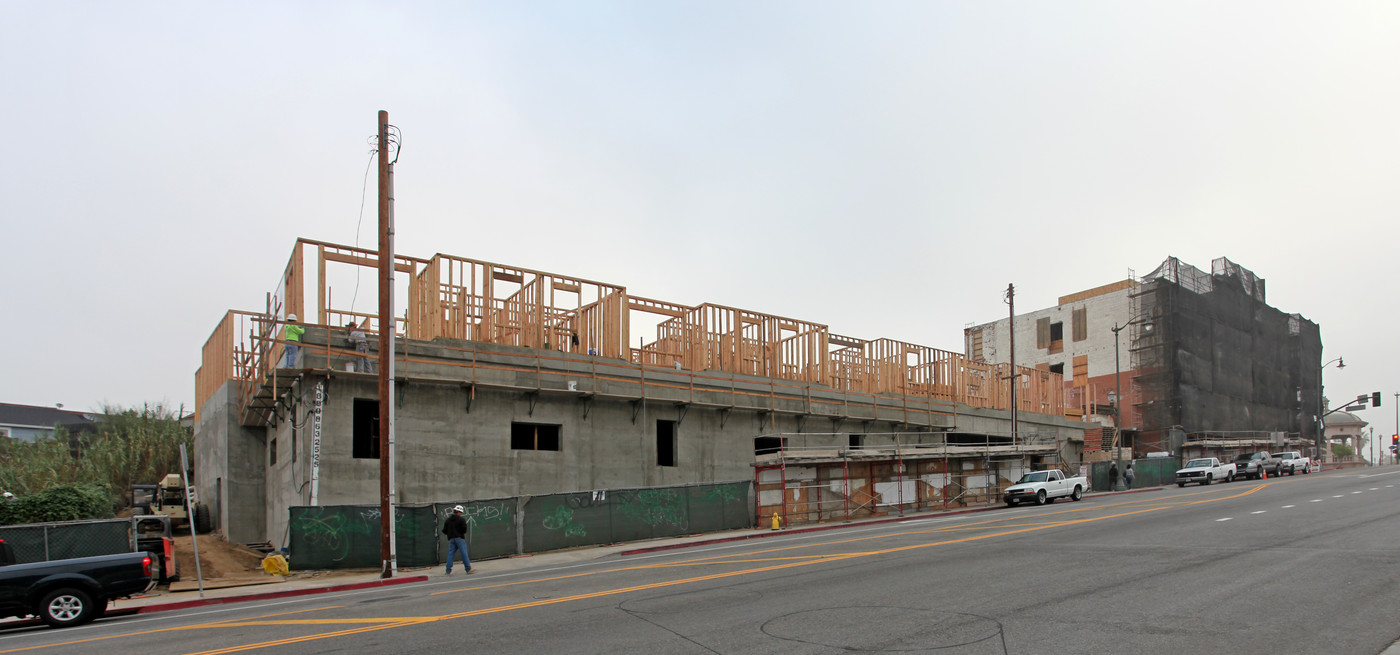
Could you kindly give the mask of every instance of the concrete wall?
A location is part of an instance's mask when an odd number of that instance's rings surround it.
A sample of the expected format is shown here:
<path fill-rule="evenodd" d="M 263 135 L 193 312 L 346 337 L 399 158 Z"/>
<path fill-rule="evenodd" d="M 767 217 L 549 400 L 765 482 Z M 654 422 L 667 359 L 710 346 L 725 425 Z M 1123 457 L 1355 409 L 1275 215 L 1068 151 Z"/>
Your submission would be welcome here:
<path fill-rule="evenodd" d="M 408 342 L 406 356 L 397 368 L 395 469 L 398 503 L 412 503 L 532 495 L 560 492 L 753 479 L 754 437 L 784 433 L 815 433 L 802 441 L 809 447 L 847 447 L 849 433 L 883 433 L 949 430 L 964 434 L 1010 435 L 1008 413 L 900 397 L 842 394 L 820 385 L 797 385 L 779 391 L 769 379 L 720 373 L 644 369 L 615 360 L 469 342 Z M 303 373 L 282 403 L 255 458 L 233 445 L 251 446 L 249 435 L 261 429 L 241 427 L 224 391 L 203 408 L 197 429 L 197 472 L 202 479 L 226 475 L 242 484 L 259 484 L 256 502 L 267 506 L 256 518 L 256 531 L 278 547 L 286 545 L 288 507 L 310 504 L 316 383 L 324 383 L 317 505 L 379 503 L 379 459 L 353 458 L 354 399 L 378 399 L 376 377 L 344 372 L 343 362 L 333 360 L 321 369 Z M 512 422 L 560 425 L 560 451 L 515 450 L 510 447 Z M 1083 422 L 1022 413 L 1022 431 L 1067 441 L 1082 438 Z M 676 466 L 658 465 L 656 435 L 658 420 L 676 421 Z M 240 501 L 237 512 L 226 512 L 231 535 L 254 531 Z M 241 435 L 226 446 L 218 431 Z M 258 462 L 257 473 L 232 465 Z M 307 341 L 314 344 L 319 335 L 308 332 Z M 887 437 L 872 435 L 871 446 Z"/>
<path fill-rule="evenodd" d="M 201 502 L 209 506 L 215 527 L 221 529 L 228 541 L 238 543 L 256 543 L 270 540 L 265 525 L 266 432 L 263 428 L 245 427 L 239 423 L 237 403 L 237 383 L 229 382 L 215 392 L 199 411 L 200 419 L 194 428 L 194 451 L 192 455 L 196 488 Z"/>

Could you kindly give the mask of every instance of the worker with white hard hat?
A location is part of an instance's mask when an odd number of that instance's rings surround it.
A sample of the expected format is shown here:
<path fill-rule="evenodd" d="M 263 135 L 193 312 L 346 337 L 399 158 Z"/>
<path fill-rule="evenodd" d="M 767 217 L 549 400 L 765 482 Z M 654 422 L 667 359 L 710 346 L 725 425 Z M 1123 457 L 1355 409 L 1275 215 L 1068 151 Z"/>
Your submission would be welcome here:
<path fill-rule="evenodd" d="M 458 505 L 453 508 L 452 513 L 445 521 L 442 531 L 448 538 L 449 547 L 445 573 L 450 575 L 457 553 L 460 552 L 465 569 L 466 574 L 476 573 L 470 562 L 467 549 L 466 536 L 469 527 L 463 516 L 464 509 L 462 505 Z"/>
<path fill-rule="evenodd" d="M 285 350 L 286 354 L 284 367 L 289 368 L 294 368 L 302 337 L 305 332 L 305 328 L 299 324 L 297 314 L 289 314 L 284 329 Z"/>

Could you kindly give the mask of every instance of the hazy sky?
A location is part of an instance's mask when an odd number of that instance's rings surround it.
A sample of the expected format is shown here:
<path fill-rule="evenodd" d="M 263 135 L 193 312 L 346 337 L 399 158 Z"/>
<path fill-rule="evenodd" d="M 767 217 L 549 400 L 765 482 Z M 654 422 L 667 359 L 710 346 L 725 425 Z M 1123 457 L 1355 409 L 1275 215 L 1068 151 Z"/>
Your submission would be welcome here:
<path fill-rule="evenodd" d="M 1059 296 L 1150 271 L 1170 255 L 1206 270 L 1222 255 L 1266 278 L 1269 304 L 1321 324 L 1325 359 L 1345 356 L 1348 367 L 1325 374 L 1331 398 L 1381 390 L 1388 405 L 1361 414 L 1392 432 L 1397 375 L 1397 209 L 1400 199 L 1400 4 L 1392 2 L 727 2 L 85 3 L 0 0 L 1 118 L 10 131 L 0 169 L 0 308 L 0 401 L 84 409 L 158 401 L 191 409 L 201 347 L 228 308 L 261 310 L 298 236 L 353 245 L 377 110 L 386 109 L 405 140 L 396 173 L 398 252 L 423 257 L 441 252 L 625 285 L 631 293 L 688 304 L 715 302 L 827 324 L 836 333 L 865 338 L 887 337 L 961 351 L 963 326 L 1003 317 L 1002 291 L 1014 282 L 1024 311 L 1052 306 Z M 373 178 L 359 242 L 374 244 Z"/>

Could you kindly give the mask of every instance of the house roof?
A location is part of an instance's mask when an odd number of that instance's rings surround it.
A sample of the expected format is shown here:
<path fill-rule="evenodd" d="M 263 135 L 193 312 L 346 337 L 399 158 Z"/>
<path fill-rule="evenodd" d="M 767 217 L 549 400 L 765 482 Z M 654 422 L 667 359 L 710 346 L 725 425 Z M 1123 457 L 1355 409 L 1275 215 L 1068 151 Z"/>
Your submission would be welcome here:
<path fill-rule="evenodd" d="M 52 407 L 34 406 L 0 403 L 0 426 L 39 428 L 51 428 L 60 424 L 70 431 L 92 429 L 99 419 L 99 415 L 80 412 L 68 411 Z"/>

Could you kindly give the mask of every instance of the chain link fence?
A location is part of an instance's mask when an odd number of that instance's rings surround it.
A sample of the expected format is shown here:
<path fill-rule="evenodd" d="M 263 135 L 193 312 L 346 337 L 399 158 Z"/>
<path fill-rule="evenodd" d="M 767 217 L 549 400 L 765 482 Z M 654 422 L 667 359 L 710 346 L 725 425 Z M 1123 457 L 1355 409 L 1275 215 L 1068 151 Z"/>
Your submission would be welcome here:
<path fill-rule="evenodd" d="M 0 527 L 0 538 L 10 545 L 16 557 L 16 562 L 21 564 L 73 558 L 134 552 L 137 548 L 136 535 L 131 518 L 16 525 Z"/>
<path fill-rule="evenodd" d="M 660 487 L 623 489 L 395 506 L 396 557 L 400 567 L 434 566 L 444 562 L 448 547 L 441 526 L 456 505 L 462 505 L 468 526 L 467 540 L 471 559 L 478 560 L 566 548 L 753 527 L 752 482 L 747 481 Z M 291 566 L 297 569 L 378 568 L 381 564 L 380 509 L 374 505 L 289 507 L 289 549 Z"/>

